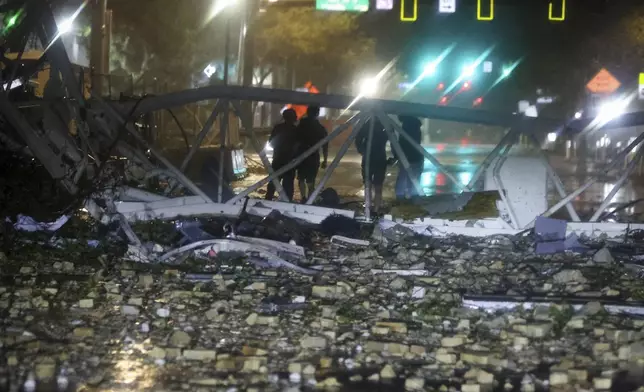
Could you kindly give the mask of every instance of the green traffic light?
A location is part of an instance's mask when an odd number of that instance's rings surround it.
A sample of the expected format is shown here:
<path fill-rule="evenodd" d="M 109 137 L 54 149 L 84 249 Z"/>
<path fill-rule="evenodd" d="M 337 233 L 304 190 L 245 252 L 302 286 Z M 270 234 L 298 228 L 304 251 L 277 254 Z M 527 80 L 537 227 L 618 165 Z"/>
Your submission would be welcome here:
<path fill-rule="evenodd" d="M 506 67 L 508 68 L 503 68 L 502 73 L 502 77 L 505 78 L 509 77 L 512 72 L 512 68 Z"/>
<path fill-rule="evenodd" d="M 8 20 L 7 27 L 11 27 L 15 25 L 17 21 L 18 17 L 18 15 L 14 15 Z"/>

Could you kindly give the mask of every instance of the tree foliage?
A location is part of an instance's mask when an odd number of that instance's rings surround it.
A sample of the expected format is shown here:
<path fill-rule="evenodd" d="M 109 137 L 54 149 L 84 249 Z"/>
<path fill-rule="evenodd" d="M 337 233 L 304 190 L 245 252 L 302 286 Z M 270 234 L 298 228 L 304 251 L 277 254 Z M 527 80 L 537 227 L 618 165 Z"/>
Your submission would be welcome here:
<path fill-rule="evenodd" d="M 285 65 L 289 61 L 298 73 L 314 80 L 317 85 L 324 86 L 343 82 L 354 77 L 356 70 L 364 72 L 364 66 L 373 65 L 375 57 L 375 41 L 364 35 L 361 30 L 357 15 L 348 13 L 328 13 L 302 7 L 273 8 L 260 15 L 255 25 L 257 60 L 259 64 L 276 66 Z"/>
<path fill-rule="evenodd" d="M 112 68 L 115 72 L 120 72 L 139 76 L 143 75 L 155 77 L 163 84 L 169 84 L 170 88 L 185 88 L 196 69 L 200 69 L 214 57 L 223 51 L 223 34 L 218 26 L 203 19 L 209 13 L 212 2 L 203 0 L 140 0 L 136 1 L 122 0 L 110 0 L 109 6 L 113 11 L 113 43 L 111 52 Z"/>

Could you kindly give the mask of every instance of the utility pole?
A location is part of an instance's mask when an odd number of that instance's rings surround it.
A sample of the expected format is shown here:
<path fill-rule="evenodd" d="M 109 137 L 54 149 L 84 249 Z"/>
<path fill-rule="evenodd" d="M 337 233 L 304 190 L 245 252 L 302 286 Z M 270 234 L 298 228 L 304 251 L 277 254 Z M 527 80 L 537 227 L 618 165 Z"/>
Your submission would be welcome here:
<path fill-rule="evenodd" d="M 223 77 L 223 81 L 224 85 L 228 85 L 229 81 L 229 77 L 230 53 L 230 17 L 227 17 L 225 24 L 225 53 L 224 62 Z"/>
<path fill-rule="evenodd" d="M 255 32 L 254 21 L 258 12 L 259 6 L 259 0 L 247 0 L 246 17 L 246 35 L 243 44 L 243 71 L 242 86 L 252 86 L 253 82 L 254 65 L 255 45 Z"/>
<path fill-rule="evenodd" d="M 90 4 L 92 17 L 91 24 L 90 60 L 90 65 L 91 85 L 92 89 L 103 96 L 103 77 L 105 73 L 106 55 L 106 42 L 107 34 L 106 27 L 107 5 L 107 0 L 91 0 Z"/>
<path fill-rule="evenodd" d="M 112 40 L 113 22 L 113 11 L 107 8 L 105 16 L 105 37 L 103 41 L 104 44 L 103 49 L 103 69 L 104 73 L 109 74 L 110 72 L 110 49 Z"/>
<path fill-rule="evenodd" d="M 259 9 L 259 0 L 247 0 L 243 12 L 244 23 L 242 23 L 242 30 L 246 30 L 243 39 L 243 49 L 240 51 L 244 54 L 241 62 L 243 67 L 242 71 L 241 84 L 244 86 L 252 86 L 254 73 L 254 57 L 255 53 L 254 49 L 255 27 L 254 21 Z M 241 103 L 242 116 L 247 116 L 247 124 L 254 124 L 253 107 L 252 101 L 245 101 Z M 252 129 L 246 129 L 246 132 L 252 132 Z"/>

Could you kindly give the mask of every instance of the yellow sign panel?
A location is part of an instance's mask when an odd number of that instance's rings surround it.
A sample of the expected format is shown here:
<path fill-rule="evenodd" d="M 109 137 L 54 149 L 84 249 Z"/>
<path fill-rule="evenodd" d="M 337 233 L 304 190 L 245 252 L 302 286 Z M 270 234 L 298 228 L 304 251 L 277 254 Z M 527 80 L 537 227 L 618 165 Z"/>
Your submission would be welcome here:
<path fill-rule="evenodd" d="M 597 94 L 610 94 L 616 91 L 621 85 L 621 84 L 609 71 L 604 68 L 602 68 L 595 76 L 586 86 L 588 90 L 592 93 Z"/>
<path fill-rule="evenodd" d="M 566 12 L 566 0 L 559 0 L 560 2 L 560 11 L 557 11 L 553 12 L 553 1 L 551 0 L 549 3 L 548 16 L 550 21 L 563 21 L 565 20 Z"/>
<path fill-rule="evenodd" d="M 408 0 L 411 1 L 413 5 L 413 9 L 411 15 L 407 15 L 405 7 L 405 0 L 401 0 L 400 11 L 400 20 L 404 22 L 414 22 L 417 20 L 418 6 L 418 1 L 416 0 Z"/>
<path fill-rule="evenodd" d="M 494 19 L 494 0 L 486 0 L 484 1 L 489 1 L 489 11 L 488 15 L 483 15 L 482 8 L 482 0 L 477 0 L 477 20 L 484 21 L 490 21 Z"/>

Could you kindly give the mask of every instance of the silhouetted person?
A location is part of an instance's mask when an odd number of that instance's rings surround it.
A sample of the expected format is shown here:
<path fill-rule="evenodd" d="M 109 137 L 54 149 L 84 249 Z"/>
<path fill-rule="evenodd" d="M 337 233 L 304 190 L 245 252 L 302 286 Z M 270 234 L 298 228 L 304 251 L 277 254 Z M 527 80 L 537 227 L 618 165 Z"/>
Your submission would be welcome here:
<path fill-rule="evenodd" d="M 298 150 L 297 157 L 316 144 L 327 137 L 328 133 L 324 126 L 318 121 L 319 112 L 320 108 L 315 106 L 309 106 L 307 110 L 307 115 L 301 119 L 297 128 L 297 142 Z M 323 161 L 321 165 L 320 160 L 320 154 L 318 150 L 301 162 L 297 169 L 298 184 L 303 201 L 307 200 L 311 195 L 315 187 L 315 182 L 320 166 L 324 169 L 326 167 L 328 159 L 328 142 L 322 146 L 323 156 Z"/>
<path fill-rule="evenodd" d="M 276 125 L 273 129 L 269 138 L 269 142 L 273 149 L 272 167 L 275 172 L 291 162 L 295 154 L 296 128 L 297 116 L 295 110 L 291 109 L 287 109 L 282 112 L 283 122 Z M 293 198 L 294 192 L 294 185 L 295 169 L 292 169 L 280 176 L 279 179 L 290 202 Z M 272 200 L 275 194 L 276 188 L 272 181 L 267 186 L 266 200 Z"/>
<path fill-rule="evenodd" d="M 365 184 L 365 195 L 369 192 L 373 195 L 372 202 L 373 209 L 377 211 L 381 208 L 382 200 L 383 185 L 385 180 L 388 161 L 387 162 L 386 145 L 388 141 L 388 137 L 383 125 L 379 121 L 372 118 L 369 122 L 365 123 L 358 132 L 355 143 L 359 153 L 362 155 L 362 164 L 361 162 L 363 183 Z M 368 146 L 369 134 L 371 127 L 371 122 L 373 122 L 373 134 L 370 151 L 368 151 Z M 369 178 L 367 175 L 367 155 L 370 154 L 369 159 Z M 370 181 L 370 189 L 366 188 L 367 181 L 367 177 Z"/>
<path fill-rule="evenodd" d="M 424 155 L 411 143 L 401 135 L 399 135 L 399 142 L 402 150 L 410 165 L 411 178 L 404 168 L 399 162 L 399 170 L 396 185 L 396 198 L 408 198 L 418 194 L 418 193 L 413 183 L 412 178 L 419 180 L 424 168 Z M 410 116 L 399 116 L 402 126 L 403 131 L 418 145 L 420 145 L 422 136 L 421 131 L 421 122 L 418 118 Z M 397 154 L 393 154 L 396 159 L 400 160 Z"/>

